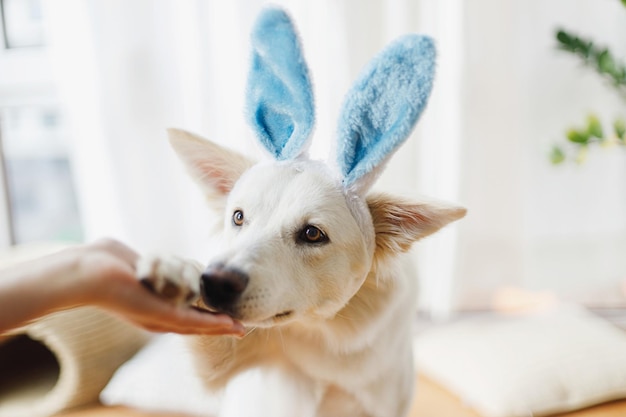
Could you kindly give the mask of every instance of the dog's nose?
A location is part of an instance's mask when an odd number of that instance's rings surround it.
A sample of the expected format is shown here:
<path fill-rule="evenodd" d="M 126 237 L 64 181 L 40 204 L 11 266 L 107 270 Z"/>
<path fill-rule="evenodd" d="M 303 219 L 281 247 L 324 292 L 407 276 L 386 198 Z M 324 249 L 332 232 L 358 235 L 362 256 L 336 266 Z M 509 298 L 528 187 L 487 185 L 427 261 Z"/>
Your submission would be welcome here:
<path fill-rule="evenodd" d="M 235 304 L 247 286 L 249 279 L 248 275 L 235 269 L 230 268 L 226 268 L 222 265 L 208 267 L 201 276 L 201 295 L 205 304 L 209 307 L 221 312 L 228 313 L 232 313 Z"/>

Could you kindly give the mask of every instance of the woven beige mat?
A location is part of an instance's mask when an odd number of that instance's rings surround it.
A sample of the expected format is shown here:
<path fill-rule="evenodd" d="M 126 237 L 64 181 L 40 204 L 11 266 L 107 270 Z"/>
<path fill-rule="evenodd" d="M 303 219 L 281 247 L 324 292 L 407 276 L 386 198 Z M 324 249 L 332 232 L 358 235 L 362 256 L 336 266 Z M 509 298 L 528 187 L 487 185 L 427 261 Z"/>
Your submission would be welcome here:
<path fill-rule="evenodd" d="M 96 402 L 100 393 L 119 366 L 132 357 L 145 343 L 148 337 L 146 333 L 107 313 L 91 307 L 83 307 L 52 314 L 8 334 L 0 336 L 0 417 L 33 417 L 48 416 L 65 409 Z"/>

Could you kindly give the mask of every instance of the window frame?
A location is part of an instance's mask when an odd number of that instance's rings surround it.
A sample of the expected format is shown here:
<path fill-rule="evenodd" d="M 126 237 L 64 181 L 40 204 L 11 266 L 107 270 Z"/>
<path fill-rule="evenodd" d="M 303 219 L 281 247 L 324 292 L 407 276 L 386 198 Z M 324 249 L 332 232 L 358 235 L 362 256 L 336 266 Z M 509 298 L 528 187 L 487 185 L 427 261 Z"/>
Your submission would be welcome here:
<path fill-rule="evenodd" d="M 27 105 L 48 105 L 58 102 L 54 81 L 54 76 L 46 45 L 9 48 L 7 44 L 3 1 L 0 0 L 0 250 L 13 246 L 16 242 L 13 224 L 13 216 L 11 212 L 10 192 L 8 184 L 6 161 L 3 143 L 3 130 L 4 124 L 1 110 L 5 108 Z"/>

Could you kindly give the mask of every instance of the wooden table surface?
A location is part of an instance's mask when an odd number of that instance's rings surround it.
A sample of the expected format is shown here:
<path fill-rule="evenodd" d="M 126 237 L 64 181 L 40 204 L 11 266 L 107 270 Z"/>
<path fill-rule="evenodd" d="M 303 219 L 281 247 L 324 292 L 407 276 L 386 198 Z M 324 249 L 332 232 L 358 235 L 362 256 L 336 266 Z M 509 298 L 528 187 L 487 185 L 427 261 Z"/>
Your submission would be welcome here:
<path fill-rule="evenodd" d="M 460 400 L 432 381 L 420 376 L 418 380 L 416 396 L 409 417 L 481 417 L 480 415 L 462 404 Z M 67 412 L 60 416 L 65 417 L 108 417 L 112 416 L 119 417 L 190 417 L 187 415 L 181 414 L 145 412 L 122 407 L 106 407 L 94 406 Z M 626 400 L 608 403 L 582 410 L 558 415 L 558 417 L 626 417 Z"/>

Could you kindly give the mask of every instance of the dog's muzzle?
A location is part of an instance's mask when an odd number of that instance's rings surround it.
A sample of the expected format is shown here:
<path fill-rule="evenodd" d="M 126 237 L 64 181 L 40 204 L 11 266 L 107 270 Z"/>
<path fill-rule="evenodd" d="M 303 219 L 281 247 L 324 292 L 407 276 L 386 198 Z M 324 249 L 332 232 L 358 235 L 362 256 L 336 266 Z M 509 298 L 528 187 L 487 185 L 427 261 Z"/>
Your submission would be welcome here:
<path fill-rule="evenodd" d="M 207 307 L 222 313 L 226 313 L 230 314 L 234 313 L 235 305 L 246 288 L 249 281 L 248 275 L 235 269 L 223 267 L 224 265 L 219 264 L 210 266 L 205 270 L 201 276 L 200 285 L 200 290 L 203 301 Z"/>

